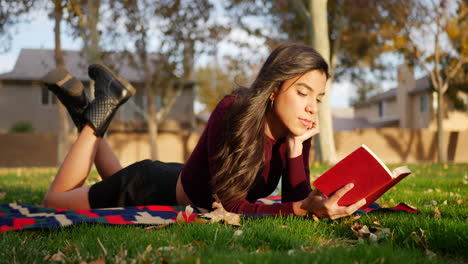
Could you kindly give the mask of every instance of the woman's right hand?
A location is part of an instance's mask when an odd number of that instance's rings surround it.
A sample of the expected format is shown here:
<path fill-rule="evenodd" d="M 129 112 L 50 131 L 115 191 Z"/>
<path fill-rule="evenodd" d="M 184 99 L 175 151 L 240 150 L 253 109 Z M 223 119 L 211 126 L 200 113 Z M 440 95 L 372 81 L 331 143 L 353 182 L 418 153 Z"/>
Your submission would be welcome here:
<path fill-rule="evenodd" d="M 328 197 L 316 189 L 315 189 L 309 194 L 307 198 L 302 201 L 300 208 L 307 211 L 310 214 L 314 214 L 318 217 L 328 218 L 335 219 L 351 215 L 366 203 L 365 198 L 351 205 L 347 206 L 340 206 L 337 204 L 338 200 L 355 186 L 352 184 L 348 184 L 338 190 L 330 197 Z"/>

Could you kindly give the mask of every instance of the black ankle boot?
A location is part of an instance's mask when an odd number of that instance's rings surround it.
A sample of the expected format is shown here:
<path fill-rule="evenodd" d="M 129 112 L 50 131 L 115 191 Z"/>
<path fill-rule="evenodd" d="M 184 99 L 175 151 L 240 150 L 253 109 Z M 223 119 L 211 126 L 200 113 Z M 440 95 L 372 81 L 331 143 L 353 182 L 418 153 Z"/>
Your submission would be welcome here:
<path fill-rule="evenodd" d="M 86 110 L 84 116 L 85 119 L 94 127 L 96 136 L 101 137 L 104 135 L 118 107 L 124 103 L 136 92 L 134 87 L 126 80 L 116 75 L 107 67 L 101 64 L 93 64 L 88 67 L 88 74 L 95 82 L 95 98 Z"/>
<path fill-rule="evenodd" d="M 47 73 L 40 81 L 40 85 L 48 89 L 55 94 L 62 104 L 65 106 L 78 130 L 80 132 L 86 123 L 86 119 L 83 119 L 83 114 L 85 110 L 89 105 L 89 101 L 85 93 L 83 85 L 77 78 L 73 76 L 63 67 L 58 67 Z"/>

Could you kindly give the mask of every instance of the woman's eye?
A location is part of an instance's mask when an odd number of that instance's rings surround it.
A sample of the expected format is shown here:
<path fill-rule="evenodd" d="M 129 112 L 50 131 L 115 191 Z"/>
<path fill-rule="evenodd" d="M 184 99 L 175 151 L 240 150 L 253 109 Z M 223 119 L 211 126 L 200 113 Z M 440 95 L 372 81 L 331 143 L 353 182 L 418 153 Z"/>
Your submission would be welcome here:
<path fill-rule="evenodd" d="M 298 91 L 298 94 L 301 96 L 307 96 L 307 94 L 302 92 Z"/>
<path fill-rule="evenodd" d="M 323 101 L 320 99 L 315 100 L 319 103 L 321 103 Z"/>

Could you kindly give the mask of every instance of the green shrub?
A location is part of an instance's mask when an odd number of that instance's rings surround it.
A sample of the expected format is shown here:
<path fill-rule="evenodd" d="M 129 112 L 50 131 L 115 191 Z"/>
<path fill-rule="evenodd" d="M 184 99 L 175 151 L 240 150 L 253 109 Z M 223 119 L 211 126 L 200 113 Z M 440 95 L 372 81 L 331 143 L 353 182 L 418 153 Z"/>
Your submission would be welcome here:
<path fill-rule="evenodd" d="M 25 121 L 21 120 L 16 122 L 11 126 L 10 131 L 10 132 L 15 133 L 32 133 L 36 130 L 35 129 L 31 121 Z"/>

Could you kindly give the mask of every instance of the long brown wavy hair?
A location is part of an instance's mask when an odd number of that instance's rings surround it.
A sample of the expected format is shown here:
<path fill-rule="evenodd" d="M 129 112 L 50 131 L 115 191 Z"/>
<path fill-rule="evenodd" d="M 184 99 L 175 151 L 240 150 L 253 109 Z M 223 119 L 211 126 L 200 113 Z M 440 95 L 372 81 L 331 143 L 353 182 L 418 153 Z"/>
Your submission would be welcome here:
<path fill-rule="evenodd" d="M 224 116 L 225 130 L 222 137 L 217 139 L 219 150 L 215 157 L 217 166 L 216 172 L 211 181 L 213 191 L 224 204 L 235 201 L 245 196 L 254 182 L 257 174 L 264 164 L 265 117 L 270 105 L 269 98 L 273 92 L 277 93 L 284 81 L 313 70 L 319 70 L 329 76 L 327 63 L 319 53 L 311 47 L 302 44 L 292 43 L 285 43 L 274 49 L 260 70 L 255 80 L 249 88 L 238 89 L 232 93 L 236 98 L 234 104 Z"/>

